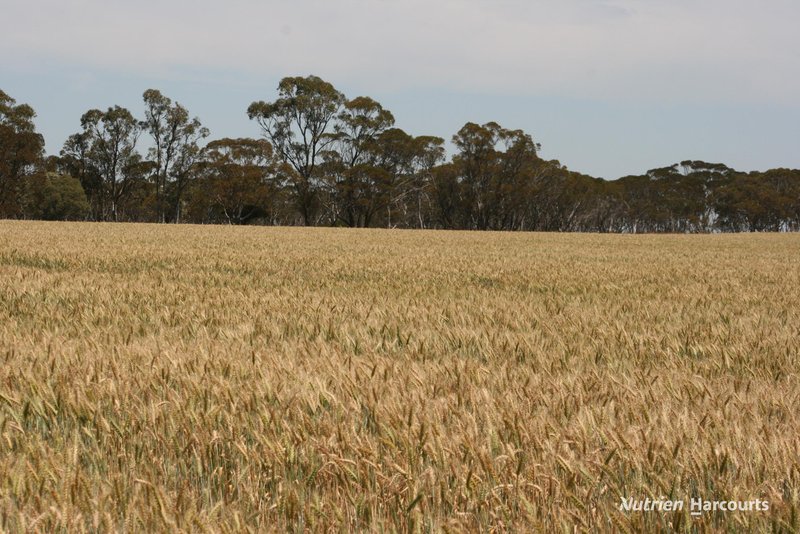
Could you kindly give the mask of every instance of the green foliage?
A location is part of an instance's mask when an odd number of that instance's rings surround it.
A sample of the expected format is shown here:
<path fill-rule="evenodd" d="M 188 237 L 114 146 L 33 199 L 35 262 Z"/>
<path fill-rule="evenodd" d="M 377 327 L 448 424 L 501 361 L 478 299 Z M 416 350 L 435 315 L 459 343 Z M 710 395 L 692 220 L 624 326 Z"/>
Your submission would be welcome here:
<path fill-rule="evenodd" d="M 0 217 L 24 217 L 24 195 L 26 180 L 36 172 L 37 166 L 41 166 L 44 153 L 44 141 L 41 135 L 36 133 L 33 121 L 36 115 L 32 107 L 25 104 L 16 104 L 16 101 L 0 89 Z"/>
<path fill-rule="evenodd" d="M 84 191 L 79 180 L 71 176 L 63 175 L 48 174 L 47 176 L 32 181 L 32 196 L 36 203 L 29 210 L 39 218 L 46 220 L 84 220 L 89 213 L 90 207 Z"/>
<path fill-rule="evenodd" d="M 143 93 L 144 119 L 119 106 L 86 112 L 81 119 L 82 130 L 68 138 L 59 156 L 43 161 L 43 140 L 33 126 L 34 111 L 0 91 L 0 217 L 83 218 L 83 204 L 76 194 L 68 203 L 50 178 L 42 182 L 45 170 L 78 179 L 89 205 L 87 219 L 201 223 L 311 225 L 497 230 L 679 233 L 800 230 L 800 170 L 785 169 L 743 174 L 721 163 L 688 160 L 610 182 L 574 172 L 557 161 L 540 158 L 541 147 L 527 132 L 505 128 L 495 122 L 465 124 L 452 138 L 455 152 L 447 163 L 441 137 L 414 136 L 395 126 L 395 115 L 367 95 L 349 99 L 324 79 L 312 75 L 282 78 L 274 100 L 252 102 L 246 114 L 259 125 L 263 139 L 218 139 L 201 146 L 210 132 L 181 105 L 152 88 Z M 141 133 L 149 136 L 146 153 L 137 149 Z"/>
<path fill-rule="evenodd" d="M 198 178 L 192 191 L 193 203 L 202 206 L 202 216 L 196 209 L 195 214 L 205 217 L 206 221 L 223 222 L 230 224 L 244 224 L 255 218 L 268 218 L 271 214 L 268 206 L 277 195 L 275 178 L 276 170 L 274 164 L 272 147 L 267 141 L 250 139 L 226 139 L 213 141 L 207 145 Z"/>
<path fill-rule="evenodd" d="M 135 149 L 140 131 L 139 123 L 128 110 L 119 106 L 109 107 L 105 112 L 95 109 L 87 111 L 81 118 L 82 131 L 70 137 L 61 152 L 70 163 L 80 168 L 78 175 L 82 182 L 92 180 L 92 185 L 96 187 L 92 192 L 96 197 L 97 208 L 96 217 L 102 220 L 121 220 L 124 215 L 124 205 L 135 186 L 136 179 L 140 179 L 145 166 L 141 156 Z"/>
<path fill-rule="evenodd" d="M 174 103 L 158 90 L 150 89 L 142 94 L 145 105 L 145 120 L 140 123 L 141 128 L 151 136 L 153 143 L 147 154 L 154 165 L 152 176 L 155 197 L 154 202 L 158 220 L 164 222 L 168 217 L 177 222 L 180 220 L 183 195 L 190 181 L 192 168 L 202 155 L 199 142 L 209 136 L 209 130 L 203 127 L 198 117 L 191 119 L 187 110 L 178 103 Z"/>
<path fill-rule="evenodd" d="M 249 118 L 257 121 L 263 133 L 280 156 L 293 170 L 288 177 L 294 193 L 294 198 L 303 224 L 315 223 L 320 205 L 318 194 L 320 186 L 319 164 L 322 155 L 337 138 L 331 134 L 331 125 L 345 101 L 344 96 L 329 83 L 315 76 L 302 77 L 288 77 L 281 80 L 278 88 L 279 98 L 273 102 L 252 102 L 247 111 Z"/>

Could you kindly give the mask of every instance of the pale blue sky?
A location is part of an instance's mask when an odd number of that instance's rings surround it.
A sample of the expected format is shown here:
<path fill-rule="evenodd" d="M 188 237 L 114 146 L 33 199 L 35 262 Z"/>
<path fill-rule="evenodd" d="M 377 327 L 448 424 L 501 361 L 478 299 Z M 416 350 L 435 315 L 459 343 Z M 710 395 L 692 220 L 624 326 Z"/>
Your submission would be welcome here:
<path fill-rule="evenodd" d="M 224 2 L 205 0 L 3 0 L 4 30 L 0 35 L 0 87 L 19 101 L 32 104 L 38 113 L 37 126 L 46 138 L 48 152 L 57 153 L 66 137 L 79 129 L 79 118 L 86 110 L 120 104 L 141 115 L 141 93 L 153 87 L 185 105 L 211 129 L 213 137 L 259 135 L 244 111 L 252 101 L 273 99 L 281 76 L 318 74 L 350 96 L 371 95 L 394 113 L 399 126 L 414 134 L 432 134 L 448 139 L 466 122 L 499 121 L 504 127 L 524 129 L 543 145 L 542 157 L 558 159 L 572 169 L 610 179 L 691 158 L 724 163 L 745 170 L 800 166 L 800 41 L 794 27 L 800 19 L 800 3 L 793 0 L 560 0 L 556 1 L 480 0 L 231 0 Z"/>

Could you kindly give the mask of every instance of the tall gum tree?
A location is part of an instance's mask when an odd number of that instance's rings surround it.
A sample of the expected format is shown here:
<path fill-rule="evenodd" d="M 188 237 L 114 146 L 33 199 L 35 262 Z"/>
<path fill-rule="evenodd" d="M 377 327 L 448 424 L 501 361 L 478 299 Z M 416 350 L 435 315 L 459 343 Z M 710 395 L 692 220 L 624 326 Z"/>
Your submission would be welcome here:
<path fill-rule="evenodd" d="M 324 154 L 334 142 L 333 124 L 345 100 L 344 95 L 335 89 L 333 85 L 315 76 L 283 78 L 278 87 L 278 98 L 272 102 L 257 101 L 251 104 L 247 111 L 249 118 L 259 124 L 263 134 L 277 153 L 291 168 L 290 178 L 296 204 L 304 225 L 314 224 L 319 207 L 319 193 L 323 179 L 320 167 Z"/>
<path fill-rule="evenodd" d="M 275 194 L 271 178 L 275 175 L 272 146 L 265 140 L 224 138 L 210 142 L 206 148 L 200 170 L 202 181 L 202 192 L 211 210 L 220 212 L 227 224 L 244 224 L 256 217 L 265 218 L 273 214 L 269 206 Z"/>
<path fill-rule="evenodd" d="M 102 183 L 102 193 L 104 197 L 103 210 L 99 218 L 116 221 L 120 219 L 122 202 L 130 192 L 136 177 L 141 169 L 142 159 L 136 150 L 140 129 L 139 123 L 127 109 L 119 106 L 113 106 L 104 111 L 92 108 L 81 117 L 82 132 L 71 137 L 71 140 L 80 139 L 85 151 L 82 156 L 86 159 L 86 165 L 96 170 Z M 73 147 L 65 145 L 65 150 L 71 151 Z"/>
<path fill-rule="evenodd" d="M 25 104 L 16 104 L 16 101 L 0 89 L 0 217 L 24 217 L 24 205 L 25 181 L 42 162 L 44 153 L 44 141 L 42 136 L 36 132 L 33 120 L 36 115 L 32 107 Z"/>
<path fill-rule="evenodd" d="M 153 142 L 148 154 L 155 166 L 153 177 L 156 213 L 159 222 L 166 222 L 168 215 L 175 222 L 180 222 L 182 202 L 192 168 L 196 164 L 201 153 L 200 142 L 209 135 L 209 130 L 203 127 L 198 117 L 191 118 L 186 108 L 154 89 L 149 89 L 142 94 L 145 106 L 145 118 L 140 124 L 141 128 L 149 134 Z"/>
<path fill-rule="evenodd" d="M 326 153 L 327 173 L 331 182 L 331 191 L 333 219 L 349 226 L 368 226 L 376 208 L 376 186 L 385 181 L 385 171 L 376 165 L 376 156 L 378 140 L 395 122 L 393 115 L 376 101 L 368 97 L 361 96 L 348 101 L 343 106 L 334 126 L 335 149 Z"/>
<path fill-rule="evenodd" d="M 482 125 L 466 123 L 452 139 L 458 151 L 452 162 L 459 176 L 463 202 L 463 212 L 462 219 L 467 226 L 477 229 L 502 229 L 508 227 L 519 217 L 515 212 L 514 194 L 533 176 L 528 171 L 531 164 L 537 161 L 539 147 L 528 134 L 520 130 L 507 130 L 493 121 Z"/>

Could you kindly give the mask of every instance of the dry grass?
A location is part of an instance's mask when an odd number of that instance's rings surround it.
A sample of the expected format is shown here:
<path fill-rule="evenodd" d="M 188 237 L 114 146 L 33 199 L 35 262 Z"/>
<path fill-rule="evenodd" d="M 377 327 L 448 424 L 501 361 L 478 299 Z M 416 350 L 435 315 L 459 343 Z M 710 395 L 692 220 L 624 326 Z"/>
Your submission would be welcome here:
<path fill-rule="evenodd" d="M 0 221 L 0 528 L 6 531 L 471 531 L 475 530 L 604 531 L 798 531 L 800 498 L 800 388 L 797 375 L 800 340 L 800 235 L 672 236 L 620 236 L 29 223 Z M 768 513 L 715 513 L 692 519 L 688 513 L 621 513 L 620 496 L 687 498 L 694 495 L 712 499 L 770 499 Z"/>

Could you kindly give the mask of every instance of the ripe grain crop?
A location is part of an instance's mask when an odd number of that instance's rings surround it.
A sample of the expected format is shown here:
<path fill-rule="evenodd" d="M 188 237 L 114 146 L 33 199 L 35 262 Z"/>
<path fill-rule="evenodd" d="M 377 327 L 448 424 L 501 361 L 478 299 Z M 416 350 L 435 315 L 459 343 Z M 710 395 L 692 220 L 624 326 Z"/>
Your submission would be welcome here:
<path fill-rule="evenodd" d="M 291 531 L 563 531 L 799 531 L 800 498 L 800 235 L 625 236 L 18 222 L 0 221 L 0 529 L 10 532 Z M 724 500 L 767 499 L 767 512 L 621 512 L 621 498 L 693 498 Z"/>

